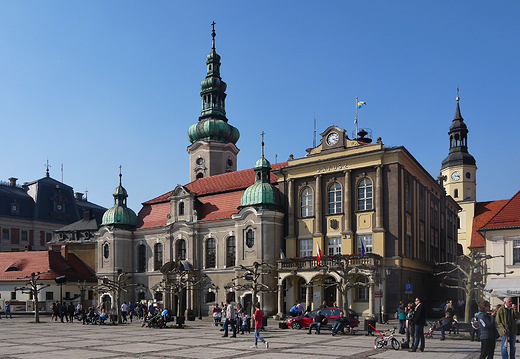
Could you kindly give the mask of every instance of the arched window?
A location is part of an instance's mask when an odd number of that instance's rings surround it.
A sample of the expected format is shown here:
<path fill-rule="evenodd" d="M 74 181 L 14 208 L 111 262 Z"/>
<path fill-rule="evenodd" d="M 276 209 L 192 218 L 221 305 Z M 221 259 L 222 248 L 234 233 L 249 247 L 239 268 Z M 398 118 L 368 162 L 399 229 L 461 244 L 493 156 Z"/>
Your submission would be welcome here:
<path fill-rule="evenodd" d="M 301 217 L 305 217 L 312 216 L 313 214 L 313 197 L 312 190 L 310 187 L 306 187 L 301 193 L 300 202 L 300 210 L 301 208 L 300 215 Z"/>
<path fill-rule="evenodd" d="M 365 178 L 359 182 L 358 187 L 358 210 L 369 210 L 373 208 L 372 205 L 373 196 L 372 193 L 372 182 L 369 178 Z"/>
<path fill-rule="evenodd" d="M 183 239 L 177 241 L 176 250 L 177 260 L 186 260 L 186 241 Z"/>
<path fill-rule="evenodd" d="M 455 189 L 454 192 L 454 198 L 458 198 L 459 197 L 459 193 L 458 189 Z"/>
<path fill-rule="evenodd" d="M 255 243 L 254 232 L 252 229 L 248 229 L 246 232 L 246 245 L 248 248 L 252 248 L 253 247 Z"/>
<path fill-rule="evenodd" d="M 110 258 L 109 257 L 110 247 L 108 243 L 104 243 L 103 248 L 103 257 L 106 259 Z"/>
<path fill-rule="evenodd" d="M 179 205 L 179 215 L 184 215 L 185 213 L 185 206 L 184 202 L 180 202 Z"/>
<path fill-rule="evenodd" d="M 144 244 L 140 244 L 138 248 L 138 271 L 141 272 L 145 272 L 146 270 L 146 247 Z"/>
<path fill-rule="evenodd" d="M 234 236 L 231 236 L 227 238 L 227 252 L 226 263 L 226 267 L 231 267 L 235 266 L 236 260 L 236 241 Z"/>
<path fill-rule="evenodd" d="M 329 209 L 329 214 L 341 213 L 342 211 L 342 202 L 341 204 L 342 199 L 341 186 L 339 183 L 335 182 L 330 186 L 328 191 Z"/>
<path fill-rule="evenodd" d="M 206 268 L 215 268 L 216 266 L 216 246 L 215 239 L 213 238 L 209 238 L 206 242 Z"/>
<path fill-rule="evenodd" d="M 156 243 L 154 247 L 154 269 L 155 271 L 160 270 L 163 264 L 163 247 L 161 243 Z"/>

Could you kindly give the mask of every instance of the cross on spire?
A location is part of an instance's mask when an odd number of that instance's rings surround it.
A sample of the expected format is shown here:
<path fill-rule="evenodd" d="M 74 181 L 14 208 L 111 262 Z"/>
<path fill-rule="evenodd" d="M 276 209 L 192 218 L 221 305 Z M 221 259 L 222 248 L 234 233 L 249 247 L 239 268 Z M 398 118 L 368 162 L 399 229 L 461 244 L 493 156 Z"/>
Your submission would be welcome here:
<path fill-rule="evenodd" d="M 119 176 L 120 178 L 120 187 L 122 184 L 122 174 L 121 169 L 122 171 L 122 166 L 121 165 L 119 166 L 120 172 Z"/>
<path fill-rule="evenodd" d="M 213 21 L 211 25 L 212 25 L 212 50 L 215 51 L 215 36 L 216 38 L 215 25 L 216 23 Z"/>
<path fill-rule="evenodd" d="M 458 102 L 460 100 L 459 93 L 459 86 L 457 86 L 457 94 L 456 101 Z"/>
<path fill-rule="evenodd" d="M 265 133 L 263 130 L 261 134 L 262 138 L 261 146 L 262 148 L 262 157 L 264 157 L 264 137 Z"/>

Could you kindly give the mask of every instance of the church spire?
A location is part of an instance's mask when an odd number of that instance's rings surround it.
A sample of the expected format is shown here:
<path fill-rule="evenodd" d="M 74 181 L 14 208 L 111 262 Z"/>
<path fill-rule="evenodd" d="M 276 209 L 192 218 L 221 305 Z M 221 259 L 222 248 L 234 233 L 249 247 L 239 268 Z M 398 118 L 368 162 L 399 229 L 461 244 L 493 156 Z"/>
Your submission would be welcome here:
<path fill-rule="evenodd" d="M 468 146 L 467 137 L 469 130 L 468 130 L 460 111 L 460 104 L 459 89 L 457 86 L 456 109 L 454 118 L 450 127 L 450 131 L 448 132 L 450 141 L 450 146 L 449 155 L 442 162 L 442 169 L 453 166 L 462 165 L 475 165 L 476 163 L 474 158 L 468 151 Z"/>

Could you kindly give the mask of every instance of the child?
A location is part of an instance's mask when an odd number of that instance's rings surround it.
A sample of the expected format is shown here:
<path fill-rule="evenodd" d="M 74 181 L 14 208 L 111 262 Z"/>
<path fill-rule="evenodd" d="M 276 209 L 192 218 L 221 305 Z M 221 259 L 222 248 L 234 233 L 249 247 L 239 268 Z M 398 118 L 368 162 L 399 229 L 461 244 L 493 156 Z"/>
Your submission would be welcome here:
<path fill-rule="evenodd" d="M 248 325 L 248 319 L 250 318 L 244 311 L 242 314 L 241 321 L 242 325 L 241 326 L 241 334 L 244 334 L 244 331 L 250 332 Z"/>

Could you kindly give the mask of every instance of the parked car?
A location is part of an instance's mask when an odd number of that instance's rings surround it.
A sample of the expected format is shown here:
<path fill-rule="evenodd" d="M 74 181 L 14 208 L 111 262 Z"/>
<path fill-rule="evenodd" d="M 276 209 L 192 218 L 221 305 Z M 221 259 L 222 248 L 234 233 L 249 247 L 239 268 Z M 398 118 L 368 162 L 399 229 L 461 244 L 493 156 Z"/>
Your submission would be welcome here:
<path fill-rule="evenodd" d="M 308 328 L 313 321 L 316 316 L 318 311 L 321 311 L 322 313 L 328 320 L 326 325 L 321 328 L 331 328 L 334 324 L 336 320 L 340 315 L 344 308 L 321 308 L 310 312 L 302 316 L 292 317 L 287 320 L 286 325 L 294 329 Z M 354 311 L 348 308 L 347 313 L 350 320 L 350 325 L 352 328 L 359 326 L 359 319 L 358 314 Z"/>
<path fill-rule="evenodd" d="M 428 318 L 441 318 L 445 316 L 445 307 L 442 307 L 444 303 L 438 302 L 433 302 L 429 303 L 426 303 L 427 315 Z"/>

